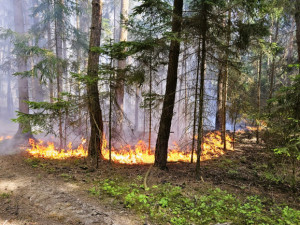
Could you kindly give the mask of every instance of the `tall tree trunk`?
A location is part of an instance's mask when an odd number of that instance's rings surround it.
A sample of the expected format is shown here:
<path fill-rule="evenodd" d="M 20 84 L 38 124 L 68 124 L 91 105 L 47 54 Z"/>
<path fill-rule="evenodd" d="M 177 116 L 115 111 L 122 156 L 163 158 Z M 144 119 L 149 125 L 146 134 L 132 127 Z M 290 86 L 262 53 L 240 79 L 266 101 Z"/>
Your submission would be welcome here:
<path fill-rule="evenodd" d="M 198 89 L 199 80 L 200 66 L 201 56 L 200 58 L 201 50 L 200 46 L 201 44 L 201 40 L 199 37 L 199 41 L 197 53 L 197 63 L 196 80 L 195 94 L 194 111 L 193 127 L 192 140 L 192 146 L 191 159 L 191 163 L 193 163 L 194 159 L 193 160 L 194 155 L 195 141 L 196 131 L 197 113 Z"/>
<path fill-rule="evenodd" d="M 272 98 L 273 92 L 274 81 L 275 73 L 275 60 L 276 54 L 273 54 L 272 62 L 271 67 L 270 81 L 269 98 L 270 99 Z M 279 30 L 279 20 L 277 19 L 275 23 L 276 28 L 275 33 L 274 42 L 277 43 Z"/>
<path fill-rule="evenodd" d="M 19 111 L 26 114 L 29 114 L 29 108 L 28 103 L 24 102 L 29 100 L 28 83 L 28 78 L 22 78 L 22 76 L 18 76 L 18 81 L 19 103 Z M 14 19 L 15 31 L 22 34 L 25 33 L 24 22 L 23 1 L 21 0 L 15 0 L 13 1 L 14 13 Z M 19 124 L 19 127 L 16 136 L 20 136 L 26 138 L 30 137 L 32 136 L 30 132 L 24 133 L 24 129 L 31 129 L 29 124 L 25 125 L 23 124 Z M 27 63 L 25 59 L 19 56 L 17 56 L 17 66 L 18 72 L 23 72 L 27 70 L 27 66 L 26 65 Z"/>
<path fill-rule="evenodd" d="M 123 126 L 123 120 L 124 106 L 123 108 L 124 102 L 124 86 L 125 72 L 123 71 L 126 67 L 126 59 L 124 59 L 118 61 L 118 67 L 120 70 L 117 74 L 117 80 L 116 84 L 115 95 L 117 107 L 118 124 L 116 125 L 118 126 L 117 130 L 122 132 Z M 120 31 L 120 42 L 128 41 L 127 40 L 128 32 L 126 27 L 126 21 L 128 20 L 129 0 L 121 0 L 121 19 L 120 25 L 121 23 Z"/>
<path fill-rule="evenodd" d="M 10 73 L 8 73 L 7 78 L 7 111 L 9 116 L 12 116 L 13 114 L 13 99 L 11 89 L 11 79 L 10 75 L 11 77 Z"/>
<path fill-rule="evenodd" d="M 166 88 L 161 117 L 159 126 L 159 130 L 156 143 L 155 160 L 155 165 L 161 169 L 166 169 L 168 148 L 168 144 L 170 133 L 171 124 L 173 116 L 174 105 L 176 90 L 177 82 L 178 64 L 178 60 L 180 52 L 180 42 L 177 40 L 172 40 L 171 43 L 169 55 L 169 62 L 168 67 Z M 172 32 L 178 34 L 178 38 L 180 38 L 181 29 L 181 25 L 183 6 L 183 0 L 174 0 L 174 5 L 172 23 Z"/>
<path fill-rule="evenodd" d="M 149 132 L 148 147 L 149 153 L 151 148 L 151 143 L 152 127 L 152 52 L 150 58 L 149 76 L 150 80 L 149 81 L 149 93 L 150 97 L 149 102 Z"/>
<path fill-rule="evenodd" d="M 206 49 L 207 33 L 208 29 L 207 22 L 207 7 L 208 7 L 206 2 L 203 3 L 202 14 L 202 36 L 201 57 L 201 64 L 200 73 L 201 77 L 200 82 L 199 105 L 199 109 L 198 130 L 197 154 L 196 169 L 196 179 L 200 179 L 200 165 L 201 155 L 203 147 L 203 122 L 204 102 L 204 93 L 205 89 L 204 85 L 205 77 L 206 55 Z"/>
<path fill-rule="evenodd" d="M 187 50 L 186 43 L 184 43 L 184 47 L 182 59 L 181 68 L 181 74 L 179 86 L 178 101 L 177 118 L 177 135 L 179 135 L 181 131 L 181 126 L 180 119 L 182 115 L 182 105 L 181 107 L 182 99 L 182 92 L 183 80 L 185 75 L 186 61 L 187 57 L 186 56 Z"/>
<path fill-rule="evenodd" d="M 218 76 L 217 89 L 217 109 L 215 123 L 215 130 L 221 131 L 222 129 L 222 120 L 223 115 L 222 110 L 222 106 L 223 98 L 222 100 L 223 93 L 223 88 L 224 72 L 223 62 L 219 63 L 221 64 L 219 70 Z"/>
<path fill-rule="evenodd" d="M 56 53 L 56 57 L 60 60 L 64 59 L 63 58 L 63 42 L 62 38 L 63 32 L 63 11 L 62 7 L 64 3 L 64 0 L 59 0 L 59 3 L 55 3 L 55 10 L 57 13 L 57 15 L 55 19 L 55 39 Z M 56 77 L 57 91 L 57 98 L 61 98 L 62 87 L 63 83 L 62 85 L 63 68 L 61 63 L 60 61 L 57 65 L 57 73 Z M 64 147 L 63 146 L 63 135 L 62 120 L 62 116 L 60 111 L 59 118 L 59 130 L 60 148 Z"/>
<path fill-rule="evenodd" d="M 48 50 L 51 50 L 52 48 L 51 30 L 51 26 L 50 21 L 47 25 L 47 46 Z M 51 78 L 49 81 L 49 99 L 52 104 L 53 102 L 54 94 L 53 85 L 53 81 Z M 49 2 L 49 7 L 51 6 L 49 0 L 48 4 Z"/>
<path fill-rule="evenodd" d="M 98 81 L 99 53 L 92 51 L 91 52 L 91 48 L 100 46 L 101 29 L 102 15 L 102 0 L 92 0 L 92 22 L 91 27 L 89 51 L 88 64 L 88 72 L 87 74 L 88 78 L 87 85 L 88 107 L 90 119 L 91 132 L 90 137 L 88 151 L 88 155 L 94 165 L 95 161 L 98 167 L 98 158 L 101 153 L 102 144 L 103 140 L 103 129 L 102 112 L 100 106 L 99 100 Z"/>
<path fill-rule="evenodd" d="M 231 26 L 231 9 L 230 11 L 229 9 L 228 14 L 227 28 L 226 37 L 227 46 L 225 59 L 226 65 L 223 80 L 223 85 L 222 104 L 222 115 L 223 113 L 222 120 L 222 135 L 223 148 L 225 152 L 226 150 L 226 116 L 227 112 L 226 108 L 227 98 L 227 86 L 229 71 L 229 52 L 230 42 L 231 30 L 230 32 Z"/>
<path fill-rule="evenodd" d="M 135 126 L 135 132 L 137 133 L 139 129 L 139 109 L 140 93 L 140 89 L 137 85 L 136 87 L 135 96 L 135 123 L 134 128 Z"/>
<path fill-rule="evenodd" d="M 296 10 L 295 14 L 296 30 L 296 38 L 297 46 L 298 60 L 298 64 L 300 64 L 300 0 L 296 0 L 295 6 Z M 300 66 L 299 68 L 299 74 L 300 72 Z"/>
<path fill-rule="evenodd" d="M 42 83 L 40 82 L 41 78 L 40 74 L 38 73 L 37 77 L 34 77 L 33 80 L 33 88 L 34 92 L 33 94 L 34 98 L 32 98 L 36 101 L 40 102 L 44 100 L 44 92 L 42 87 Z M 38 25 L 40 23 L 39 19 L 37 15 L 36 14 L 33 18 L 33 24 L 32 26 Z M 32 0 L 31 2 L 31 6 L 33 7 L 37 7 L 38 3 L 38 0 Z M 39 42 L 39 40 L 36 36 L 35 40 L 33 40 L 37 46 L 42 47 Z M 32 58 L 32 63 L 34 66 L 34 61 Z M 39 62 L 39 59 L 38 60 Z"/>
<path fill-rule="evenodd" d="M 260 121 L 261 101 L 261 84 L 262 68 L 262 54 L 261 52 L 259 57 L 258 64 L 258 74 L 257 91 L 257 99 L 258 115 L 257 122 L 256 138 L 256 142 L 258 145 L 259 141 L 259 137 Z"/>

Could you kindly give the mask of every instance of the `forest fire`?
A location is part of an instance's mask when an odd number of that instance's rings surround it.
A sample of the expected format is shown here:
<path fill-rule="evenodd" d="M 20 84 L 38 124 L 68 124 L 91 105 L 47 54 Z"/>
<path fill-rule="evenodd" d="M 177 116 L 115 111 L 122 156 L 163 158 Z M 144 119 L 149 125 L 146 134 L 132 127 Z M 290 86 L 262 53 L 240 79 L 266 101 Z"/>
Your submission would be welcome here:
<path fill-rule="evenodd" d="M 37 144 L 34 139 L 29 139 L 29 143 L 31 146 L 31 148 L 27 150 L 29 154 L 33 156 L 38 158 L 55 159 L 79 158 L 82 158 L 87 156 L 87 152 L 84 148 L 83 145 L 84 143 L 80 144 L 78 148 L 74 149 L 72 149 L 72 143 L 69 143 L 68 148 L 59 150 L 55 148 L 54 143 L 50 142 L 47 143 L 47 145 L 44 145 L 43 141 L 40 140 Z M 81 141 L 85 142 L 85 138 Z"/>
<path fill-rule="evenodd" d="M 45 145 L 42 141 L 36 142 L 32 139 L 30 139 L 31 148 L 27 149 L 28 153 L 34 157 L 50 159 L 83 158 L 87 156 L 87 152 L 84 146 L 85 142 L 85 139 L 82 139 L 82 144 L 80 144 L 78 148 L 72 150 L 72 144 L 70 143 L 67 149 L 57 150 L 52 142 Z M 154 162 L 154 150 L 149 150 L 145 142 L 140 140 L 134 147 L 130 146 L 131 145 L 123 146 L 120 150 L 112 149 L 112 161 L 117 163 L 124 164 L 150 164 Z M 218 157 L 224 154 L 223 146 L 220 133 L 216 132 L 217 133 L 208 133 L 204 138 L 203 151 L 201 157 L 201 161 L 207 160 Z M 191 158 L 191 151 L 188 149 L 183 150 L 175 143 L 173 148 L 169 149 L 168 156 L 168 161 L 171 162 L 190 162 Z M 103 144 L 102 153 L 104 159 L 109 160 L 109 151 L 106 145 L 106 139 Z M 226 137 L 227 150 L 233 150 L 232 145 L 232 140 L 228 134 Z M 196 159 L 196 155 L 194 152 L 194 162 Z"/>
<path fill-rule="evenodd" d="M 8 140 L 12 138 L 12 136 L 0 136 L 0 142 L 4 140 Z"/>

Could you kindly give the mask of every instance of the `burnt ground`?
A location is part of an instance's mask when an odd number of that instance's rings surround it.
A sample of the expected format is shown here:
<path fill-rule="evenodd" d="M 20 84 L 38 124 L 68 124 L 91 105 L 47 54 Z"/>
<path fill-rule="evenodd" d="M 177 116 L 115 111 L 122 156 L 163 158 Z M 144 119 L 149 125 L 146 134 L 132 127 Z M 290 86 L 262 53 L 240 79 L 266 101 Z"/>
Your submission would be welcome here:
<path fill-rule="evenodd" d="M 137 177 L 144 177 L 151 165 L 129 165 L 111 164 L 102 161 L 98 169 L 89 168 L 84 160 L 77 159 L 62 161 L 34 159 L 25 154 L 0 156 L 0 224 L 121 224 L 145 224 L 133 212 L 112 200 L 104 201 L 90 196 L 88 191 L 96 181 L 121 177 L 129 182 Z M 202 181 L 197 181 L 194 177 L 195 164 L 185 163 L 170 163 L 167 171 L 161 171 L 155 168 L 151 168 L 147 181 L 148 186 L 163 183 L 169 183 L 180 186 L 188 193 L 197 192 L 203 193 L 212 188 L 219 188 L 227 191 L 242 199 L 250 195 L 257 195 L 261 197 L 265 204 L 284 204 L 296 209 L 300 209 L 300 187 L 299 176 L 296 186 L 292 187 L 289 159 L 279 156 L 275 156 L 270 150 L 266 150 L 262 144 L 257 145 L 254 140 L 244 136 L 240 136 L 235 150 L 217 159 L 201 162 L 202 174 Z M 299 174 L 299 166 L 297 173 Z"/>

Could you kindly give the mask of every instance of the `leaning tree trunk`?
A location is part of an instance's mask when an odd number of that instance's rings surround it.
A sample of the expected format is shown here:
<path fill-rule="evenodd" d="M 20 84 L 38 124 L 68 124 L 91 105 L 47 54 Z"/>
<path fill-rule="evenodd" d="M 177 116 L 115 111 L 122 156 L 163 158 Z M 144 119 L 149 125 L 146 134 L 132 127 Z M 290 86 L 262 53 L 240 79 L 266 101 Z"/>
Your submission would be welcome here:
<path fill-rule="evenodd" d="M 171 123 L 173 116 L 174 104 L 176 91 L 177 79 L 178 60 L 180 52 L 180 43 L 177 38 L 177 40 L 172 40 L 170 48 L 168 70 L 167 75 L 166 88 L 161 117 L 159 126 L 159 130 L 156 143 L 155 160 L 155 165 L 161 169 L 166 169 L 168 148 L 168 144 L 170 133 Z M 183 0 L 174 0 L 174 4 L 172 24 L 172 32 L 178 34 L 178 38 L 180 38 L 181 28 L 181 24 L 183 5 Z"/>
<path fill-rule="evenodd" d="M 117 131 L 121 131 L 122 133 L 123 125 L 123 120 L 124 106 L 123 108 L 124 102 L 124 84 L 125 74 L 124 70 L 126 67 L 126 59 L 123 59 L 118 61 L 118 67 L 120 70 L 117 74 L 117 81 L 115 91 L 115 99 L 117 106 L 117 111 L 118 121 L 116 125 L 117 125 Z M 129 1 L 130 0 L 122 0 L 121 9 L 121 17 L 120 38 L 120 42 L 128 41 L 127 40 L 128 32 L 126 27 L 125 24 L 128 19 Z"/>
<path fill-rule="evenodd" d="M 29 108 L 28 103 L 24 102 L 29 100 L 28 85 L 28 78 L 23 78 L 22 76 L 18 76 L 18 81 L 19 103 L 19 111 L 22 113 L 29 114 Z M 15 0 L 13 1 L 14 11 L 14 17 L 15 31 L 21 34 L 25 32 L 24 23 L 23 1 L 21 0 Z M 25 125 L 20 123 L 19 126 L 16 136 L 19 137 L 27 138 L 32 136 L 30 132 L 24 133 L 25 130 L 31 129 L 29 124 Z M 26 61 L 25 59 L 20 56 L 17 56 L 17 66 L 18 72 L 23 72 L 27 70 Z"/>
<path fill-rule="evenodd" d="M 204 102 L 204 93 L 205 87 L 204 89 L 205 74 L 206 54 L 206 49 L 207 33 L 208 29 L 207 22 L 207 3 L 203 3 L 202 16 L 202 36 L 201 57 L 201 64 L 200 73 L 201 77 L 200 82 L 199 105 L 199 109 L 198 130 L 197 154 L 196 169 L 196 178 L 200 180 L 200 159 L 203 147 L 203 122 Z"/>
<path fill-rule="evenodd" d="M 101 153 L 102 144 L 103 140 L 103 129 L 102 112 L 100 106 L 99 100 L 98 81 L 99 53 L 91 50 L 94 47 L 99 47 L 100 45 L 101 30 L 102 14 L 102 0 L 92 0 L 92 20 L 90 37 L 89 54 L 88 58 L 87 89 L 88 107 L 90 119 L 91 132 L 90 137 L 88 151 L 88 155 L 94 165 L 96 161 L 98 167 L 98 158 Z"/>

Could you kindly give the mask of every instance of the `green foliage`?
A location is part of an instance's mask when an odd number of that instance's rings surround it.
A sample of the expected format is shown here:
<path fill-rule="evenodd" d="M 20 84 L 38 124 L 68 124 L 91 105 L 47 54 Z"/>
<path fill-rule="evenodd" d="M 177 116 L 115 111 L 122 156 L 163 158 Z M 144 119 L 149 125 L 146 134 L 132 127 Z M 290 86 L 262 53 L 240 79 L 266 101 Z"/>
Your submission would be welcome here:
<path fill-rule="evenodd" d="M 6 199 L 10 198 L 11 194 L 9 193 L 0 193 L 0 199 Z"/>
<path fill-rule="evenodd" d="M 42 102 L 26 101 L 33 113 L 29 114 L 24 113 L 17 111 L 17 118 L 11 121 L 22 124 L 24 127 L 24 132 L 28 132 L 32 131 L 34 133 L 39 133 L 44 132 L 54 134 L 56 134 L 55 126 L 58 122 L 58 118 L 64 116 L 68 115 L 70 123 L 72 119 L 76 120 L 76 113 L 79 109 L 78 108 L 78 102 L 74 102 L 75 99 L 68 101 L 61 98 L 54 99 L 55 102 L 50 103 L 48 102 Z M 62 97 L 68 95 L 67 93 L 61 93 Z M 29 129 L 34 128 L 33 131 Z"/>
<path fill-rule="evenodd" d="M 285 207 L 271 206 L 273 207 L 266 206 L 260 198 L 256 196 L 249 196 L 244 200 L 240 200 L 228 193 L 217 188 L 209 191 L 206 195 L 197 195 L 191 196 L 187 195 L 181 187 L 165 184 L 157 185 L 150 188 L 146 191 L 137 183 L 130 184 L 125 181 L 120 179 L 110 180 L 106 179 L 89 190 L 92 195 L 113 197 L 122 202 L 125 206 L 143 214 L 147 213 L 148 217 L 156 223 L 163 224 L 169 223 L 178 225 L 191 224 L 212 224 L 229 222 L 232 224 L 296 224 L 300 219 L 300 211 L 292 209 L 286 206 Z"/>
<path fill-rule="evenodd" d="M 279 154 L 280 155 L 282 154 L 295 159 L 300 160 L 300 137 L 296 137 L 298 138 L 293 138 L 289 140 L 289 141 L 285 147 L 277 148 L 274 149 L 275 154 Z"/>
<path fill-rule="evenodd" d="M 270 100 L 269 104 L 272 109 L 271 113 L 267 115 L 268 121 L 268 129 L 264 133 L 265 139 L 269 148 L 273 149 L 276 155 L 282 155 L 290 160 L 292 166 L 293 176 L 293 188 L 296 184 L 296 172 L 297 160 L 300 160 L 300 94 L 300 74 L 292 78 L 292 84 L 289 86 L 282 87 L 276 94 L 274 98 Z"/>
<path fill-rule="evenodd" d="M 36 158 L 26 158 L 24 159 L 25 163 L 26 163 L 34 168 L 37 168 L 40 164 L 40 160 Z"/>

